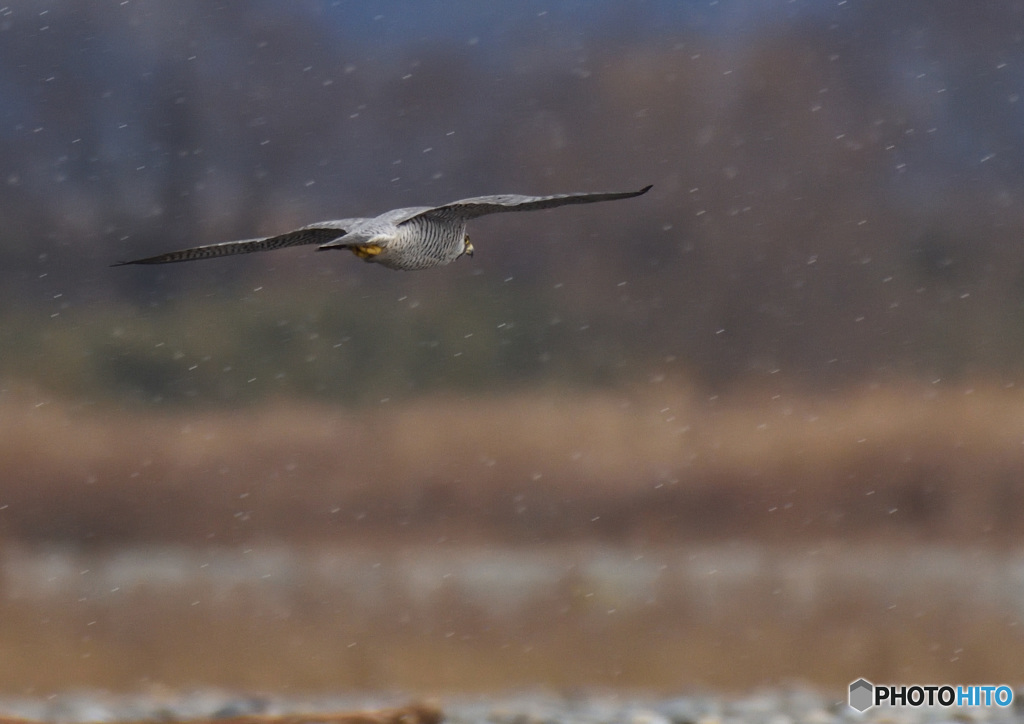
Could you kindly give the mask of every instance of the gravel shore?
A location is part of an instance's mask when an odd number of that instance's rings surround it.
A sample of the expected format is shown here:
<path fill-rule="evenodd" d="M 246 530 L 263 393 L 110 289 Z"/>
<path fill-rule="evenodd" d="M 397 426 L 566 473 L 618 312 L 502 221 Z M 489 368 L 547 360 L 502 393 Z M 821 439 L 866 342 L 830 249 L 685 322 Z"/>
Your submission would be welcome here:
<path fill-rule="evenodd" d="M 649 698 L 607 693 L 560 696 L 540 694 L 438 698 L 427 705 L 404 708 L 410 702 L 389 696 L 336 696 L 294 697 L 271 695 L 240 695 L 215 690 L 119 695 L 88 691 L 71 692 L 40 698 L 0 698 L 0 722 L 23 720 L 59 723 L 218 720 L 225 722 L 273 722 L 279 717 L 288 724 L 349 721 L 337 715 L 342 712 L 385 711 L 352 718 L 352 722 L 427 724 L 438 706 L 446 722 L 453 724 L 741 724 L 828 724 L 832 722 L 884 722 L 888 724 L 913 724 L 917 722 L 1019 722 L 1024 720 L 1019 706 L 958 708 L 875 708 L 859 715 L 840 700 L 812 690 L 793 688 L 761 691 L 743 695 L 702 694 L 663 698 Z"/>

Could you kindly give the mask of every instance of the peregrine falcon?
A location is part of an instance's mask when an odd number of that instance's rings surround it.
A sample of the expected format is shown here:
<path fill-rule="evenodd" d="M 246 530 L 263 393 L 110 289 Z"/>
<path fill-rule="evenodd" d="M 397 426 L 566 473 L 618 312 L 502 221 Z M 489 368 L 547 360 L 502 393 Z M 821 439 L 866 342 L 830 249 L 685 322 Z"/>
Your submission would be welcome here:
<path fill-rule="evenodd" d="M 131 261 L 118 262 L 112 266 L 131 264 L 158 264 L 188 261 L 270 250 L 297 245 L 318 245 L 318 250 L 347 249 L 360 258 L 392 269 L 417 270 L 448 264 L 465 254 L 472 256 L 474 249 L 465 230 L 467 221 L 477 217 L 502 212 L 539 210 L 564 206 L 632 198 L 646 193 L 653 186 L 649 185 L 637 191 L 610 193 L 573 193 L 547 196 L 495 195 L 469 198 L 434 207 L 414 207 L 391 210 L 373 218 L 356 218 L 319 222 L 276 236 L 205 245 Z"/>

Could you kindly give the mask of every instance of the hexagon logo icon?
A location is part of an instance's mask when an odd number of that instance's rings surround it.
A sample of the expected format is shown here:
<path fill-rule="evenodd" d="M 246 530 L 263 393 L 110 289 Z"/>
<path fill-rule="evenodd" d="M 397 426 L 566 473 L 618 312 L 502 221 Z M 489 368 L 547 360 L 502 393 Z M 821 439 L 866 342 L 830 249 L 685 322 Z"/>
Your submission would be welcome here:
<path fill-rule="evenodd" d="M 865 679 L 861 678 L 849 684 L 849 706 L 857 711 L 862 713 L 873 706 L 873 684 Z"/>

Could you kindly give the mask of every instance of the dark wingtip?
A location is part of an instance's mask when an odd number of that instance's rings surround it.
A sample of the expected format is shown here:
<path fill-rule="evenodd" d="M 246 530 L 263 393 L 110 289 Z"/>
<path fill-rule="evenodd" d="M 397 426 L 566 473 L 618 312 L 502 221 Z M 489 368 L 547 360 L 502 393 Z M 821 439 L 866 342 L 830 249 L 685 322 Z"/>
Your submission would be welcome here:
<path fill-rule="evenodd" d="M 110 267 L 117 267 L 127 265 L 153 265 L 167 263 L 167 260 L 162 256 L 155 257 L 151 257 L 126 261 L 119 261 L 110 265 Z"/>
<path fill-rule="evenodd" d="M 147 258 L 145 259 L 141 259 L 126 261 L 119 261 L 110 265 L 110 267 L 116 267 L 128 265 L 140 265 L 161 263 L 155 258 Z"/>
<path fill-rule="evenodd" d="M 652 187 L 653 189 L 653 184 L 649 184 L 638 191 L 637 194 L 638 196 L 647 193 Z"/>

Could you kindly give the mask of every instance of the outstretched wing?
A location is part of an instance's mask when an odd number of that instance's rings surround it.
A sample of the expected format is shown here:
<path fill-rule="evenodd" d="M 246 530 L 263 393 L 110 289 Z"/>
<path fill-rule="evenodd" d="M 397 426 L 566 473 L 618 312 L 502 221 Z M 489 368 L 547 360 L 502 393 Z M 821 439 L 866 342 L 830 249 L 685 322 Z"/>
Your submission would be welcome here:
<path fill-rule="evenodd" d="M 399 223 L 407 223 L 413 219 L 423 217 L 447 220 L 459 219 L 466 220 L 490 214 L 517 211 L 533 211 L 569 205 L 595 203 L 637 197 L 649 191 L 653 186 L 649 185 L 637 191 L 604 193 L 575 193 L 546 196 L 527 196 L 511 194 L 474 197 L 431 208 L 415 214 Z"/>
<path fill-rule="evenodd" d="M 344 235 L 349 227 L 358 220 L 354 219 L 343 219 L 334 221 L 320 222 L 280 235 L 262 238 L 224 242 L 196 247 L 135 260 L 119 262 L 111 266 L 118 266 L 132 264 L 160 264 L 213 258 L 273 250 L 286 247 L 300 245 L 324 244 Z"/>

